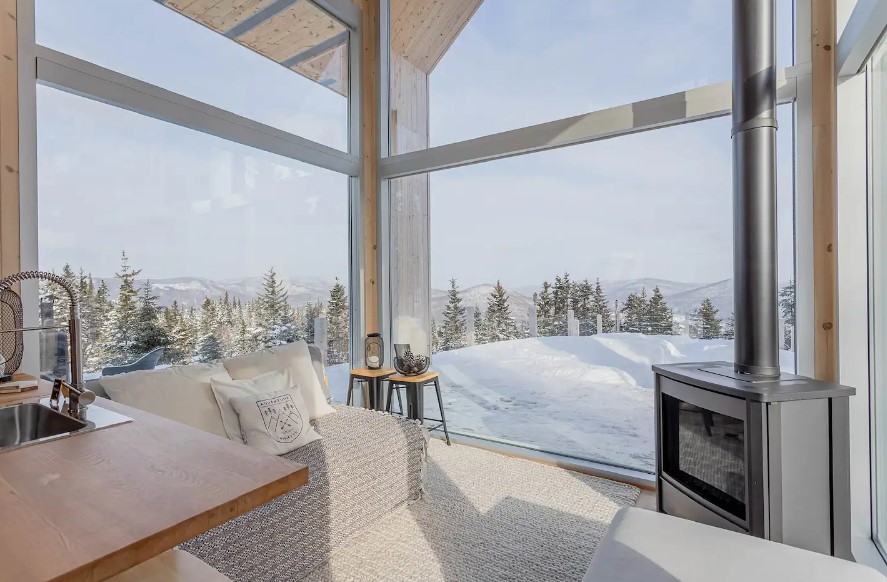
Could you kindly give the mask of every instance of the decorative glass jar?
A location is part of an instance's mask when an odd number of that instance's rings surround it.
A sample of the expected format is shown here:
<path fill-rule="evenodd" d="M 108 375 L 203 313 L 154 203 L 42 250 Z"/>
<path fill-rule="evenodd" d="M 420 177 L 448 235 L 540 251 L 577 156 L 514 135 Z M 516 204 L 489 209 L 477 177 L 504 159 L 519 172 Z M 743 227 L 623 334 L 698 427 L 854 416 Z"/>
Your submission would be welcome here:
<path fill-rule="evenodd" d="M 375 370 L 381 369 L 384 362 L 384 342 L 380 333 L 369 333 L 365 341 L 365 363 L 367 368 Z"/>

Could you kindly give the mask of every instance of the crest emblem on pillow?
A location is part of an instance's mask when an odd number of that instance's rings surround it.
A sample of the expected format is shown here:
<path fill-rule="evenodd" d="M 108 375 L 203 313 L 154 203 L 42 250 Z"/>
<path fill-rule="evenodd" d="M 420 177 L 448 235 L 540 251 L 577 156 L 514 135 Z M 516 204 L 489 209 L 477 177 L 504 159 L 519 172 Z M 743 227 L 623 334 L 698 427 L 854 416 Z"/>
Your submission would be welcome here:
<path fill-rule="evenodd" d="M 290 395 L 286 394 L 256 401 L 266 429 L 272 439 L 280 443 L 289 443 L 295 441 L 302 432 L 304 425 L 303 418 Z"/>

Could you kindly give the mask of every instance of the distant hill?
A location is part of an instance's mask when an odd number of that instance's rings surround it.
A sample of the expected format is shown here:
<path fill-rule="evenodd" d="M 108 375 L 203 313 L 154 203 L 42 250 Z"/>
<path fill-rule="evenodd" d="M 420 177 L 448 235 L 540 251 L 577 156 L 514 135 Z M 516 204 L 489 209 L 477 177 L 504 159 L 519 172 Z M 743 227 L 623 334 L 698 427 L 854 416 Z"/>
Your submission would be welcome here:
<path fill-rule="evenodd" d="M 493 284 L 482 284 L 460 290 L 460 294 L 463 300 L 463 305 L 467 308 L 476 306 L 482 310 L 486 310 L 487 300 L 494 288 Z M 517 291 L 506 288 L 514 317 L 518 321 L 528 321 L 528 308 L 532 305 L 532 298 Z M 431 305 L 432 317 L 439 322 L 443 319 L 443 312 L 448 300 L 446 290 L 431 289 Z"/>
<path fill-rule="evenodd" d="M 205 297 L 216 298 L 222 297 L 226 291 L 232 299 L 237 298 L 248 301 L 258 296 L 262 288 L 262 277 L 253 277 L 215 281 L 198 277 L 182 277 L 166 279 L 150 279 L 153 291 L 158 297 L 158 305 L 169 306 L 175 301 L 186 307 L 201 305 Z M 319 300 L 327 301 L 333 281 L 320 278 L 306 277 L 307 278 L 281 279 L 288 290 L 290 305 L 297 306 Z M 113 298 L 119 292 L 119 280 L 115 278 L 96 279 L 96 285 L 103 279 L 108 286 Z M 144 279 L 136 280 L 139 287 L 144 284 Z"/>

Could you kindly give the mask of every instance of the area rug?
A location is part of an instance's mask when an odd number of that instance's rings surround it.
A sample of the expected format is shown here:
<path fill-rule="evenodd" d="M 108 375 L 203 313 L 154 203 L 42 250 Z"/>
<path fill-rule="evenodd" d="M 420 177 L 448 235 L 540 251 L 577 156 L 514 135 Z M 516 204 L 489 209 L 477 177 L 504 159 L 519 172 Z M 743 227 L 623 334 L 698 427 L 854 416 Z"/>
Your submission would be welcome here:
<path fill-rule="evenodd" d="M 443 441 L 431 439 L 425 472 L 426 498 L 395 510 L 339 547 L 328 561 L 304 578 L 312 582 L 392 582 L 421 580 L 425 582 L 533 582 L 580 581 L 616 510 L 635 503 L 639 495 L 638 488 L 604 479 L 592 477 L 533 462 L 512 458 L 468 446 L 447 446 Z"/>

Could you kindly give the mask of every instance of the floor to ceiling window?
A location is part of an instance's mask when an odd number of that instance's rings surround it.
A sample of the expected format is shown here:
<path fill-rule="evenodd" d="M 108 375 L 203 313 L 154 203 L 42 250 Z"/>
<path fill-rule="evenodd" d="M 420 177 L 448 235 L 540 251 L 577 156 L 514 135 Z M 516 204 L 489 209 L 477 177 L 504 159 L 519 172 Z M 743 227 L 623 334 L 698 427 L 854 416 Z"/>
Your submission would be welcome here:
<path fill-rule="evenodd" d="M 870 218 L 870 284 L 871 288 L 870 309 L 871 314 L 872 424 L 874 535 L 876 542 L 883 553 L 887 556 L 887 271 L 884 267 L 887 254 L 887 165 L 884 161 L 887 154 L 887 42 L 882 41 L 874 53 L 869 67 L 870 91 Z"/>
<path fill-rule="evenodd" d="M 390 180 L 390 289 L 393 341 L 415 342 L 432 354 L 432 368 L 441 375 L 449 425 L 461 434 L 651 472 L 654 460 L 651 364 L 700 360 L 733 360 L 732 206 L 730 118 L 717 111 L 707 119 L 689 118 L 694 89 L 730 81 L 730 2 L 683 3 L 660 10 L 645 3 L 461 1 L 465 27 L 443 39 L 437 53 L 409 39 L 434 32 L 412 27 L 409 0 L 391 0 L 390 152 L 396 177 Z M 778 203 L 781 366 L 794 372 L 794 181 L 793 112 L 790 104 L 778 108 Z M 777 2 L 778 67 L 792 64 L 792 1 Z M 636 134 L 647 117 L 674 115 L 670 100 L 636 102 L 683 91 L 680 116 Z M 584 124 L 599 124 L 604 139 L 588 144 L 558 140 L 581 131 Z M 625 111 L 561 123 L 555 120 L 625 105 Z M 426 402 L 428 416 L 436 416 L 436 402 Z M 551 121 L 551 125 L 524 131 L 519 128 Z M 409 284 L 428 279 L 429 289 Z"/>
<path fill-rule="evenodd" d="M 87 376 L 100 374 L 103 367 L 130 362 L 159 347 L 164 349 L 161 365 L 207 362 L 302 338 L 326 350 L 327 364 L 347 362 L 350 357 L 350 175 L 299 161 L 298 145 L 306 143 L 310 155 L 325 151 L 346 161 L 357 159 L 323 147 L 348 150 L 348 35 L 346 27 L 310 2 L 298 2 L 298 11 L 283 11 L 280 23 L 268 12 L 263 21 L 242 11 L 193 13 L 182 3 L 89 1 L 90 11 L 53 0 L 37 0 L 37 43 L 101 66 L 190 98 L 227 111 L 287 132 L 267 151 L 217 137 L 205 124 L 196 132 L 185 114 L 174 112 L 171 123 L 155 113 L 143 116 L 132 103 L 106 103 L 53 82 L 37 88 L 39 268 L 65 276 L 79 293 L 83 323 L 84 367 Z M 40 310 L 43 323 L 65 317 L 68 301 L 51 285 L 41 287 Z M 41 371 L 64 376 L 65 349 L 49 335 L 41 343 Z M 264 46 L 262 30 L 271 25 L 296 24 L 287 43 Z M 263 129 L 251 138 L 243 123 L 235 128 L 247 143 L 269 143 Z"/>

